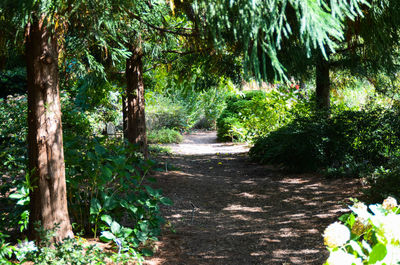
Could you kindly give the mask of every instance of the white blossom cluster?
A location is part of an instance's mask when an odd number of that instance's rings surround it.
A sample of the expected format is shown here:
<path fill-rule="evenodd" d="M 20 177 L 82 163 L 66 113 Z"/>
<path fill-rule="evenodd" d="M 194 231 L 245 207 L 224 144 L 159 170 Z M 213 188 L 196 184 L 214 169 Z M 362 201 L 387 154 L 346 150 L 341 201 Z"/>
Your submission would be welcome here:
<path fill-rule="evenodd" d="M 359 201 L 349 208 L 353 212 L 344 224 L 336 222 L 328 226 L 324 232 L 324 242 L 331 254 L 324 265 L 351 265 L 374 264 L 381 265 L 400 264 L 400 208 L 395 198 L 389 197 L 380 204 L 375 204 L 367 206 Z"/>

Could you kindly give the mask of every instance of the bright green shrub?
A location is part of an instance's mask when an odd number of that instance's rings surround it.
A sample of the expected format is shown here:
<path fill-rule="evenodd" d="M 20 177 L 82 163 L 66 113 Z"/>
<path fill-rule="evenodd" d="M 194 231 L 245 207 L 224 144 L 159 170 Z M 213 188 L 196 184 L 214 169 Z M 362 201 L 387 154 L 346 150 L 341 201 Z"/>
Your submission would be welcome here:
<path fill-rule="evenodd" d="M 160 129 L 158 130 L 152 130 L 148 131 L 148 142 L 150 143 L 167 144 L 174 143 L 178 143 L 182 142 L 183 138 L 183 136 L 178 131 L 171 129 Z"/>
<path fill-rule="evenodd" d="M 234 95 L 227 98 L 227 106 L 217 121 L 217 135 L 220 141 L 250 141 L 257 137 L 266 135 L 287 123 L 293 118 L 293 109 L 302 101 L 300 93 L 296 89 L 292 89 L 285 86 L 281 86 L 269 91 L 246 91 L 241 95 Z"/>
<path fill-rule="evenodd" d="M 330 253 L 330 255 L 325 264 L 330 265 L 355 264 L 355 265 L 370 264 L 400 264 L 400 208 L 394 198 L 389 197 L 380 204 L 375 204 L 367 206 L 361 202 L 357 202 L 351 207 L 352 213 L 343 215 L 339 218 L 344 224 L 336 222 L 327 227 L 324 233 L 324 242 Z"/>
<path fill-rule="evenodd" d="M 184 105 L 180 102 L 160 95 L 154 95 L 147 100 L 146 113 L 146 122 L 148 130 L 157 130 L 161 129 L 166 128 L 182 131 L 186 130 L 188 126 L 188 114 L 186 110 Z"/>
<path fill-rule="evenodd" d="M 202 129 L 214 129 L 216 124 L 216 119 L 218 118 L 225 106 L 225 99 L 232 88 L 227 85 L 222 84 L 217 87 L 213 87 L 203 90 L 197 90 L 193 87 L 188 87 L 183 84 L 174 84 L 174 88 L 168 89 L 163 93 L 151 91 L 146 92 L 146 117 L 148 128 L 153 129 L 158 129 L 167 128 L 182 131 L 186 131 L 193 128 Z"/>

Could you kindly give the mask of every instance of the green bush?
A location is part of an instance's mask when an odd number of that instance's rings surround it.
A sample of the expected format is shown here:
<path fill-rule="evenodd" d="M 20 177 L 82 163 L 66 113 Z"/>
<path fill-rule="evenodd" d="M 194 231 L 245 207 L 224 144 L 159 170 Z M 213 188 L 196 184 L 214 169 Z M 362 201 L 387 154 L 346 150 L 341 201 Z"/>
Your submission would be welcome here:
<path fill-rule="evenodd" d="M 171 129 L 160 129 L 158 130 L 152 130 L 148 132 L 148 141 L 149 143 L 160 144 L 181 143 L 183 139 L 182 135 L 178 131 Z"/>
<path fill-rule="evenodd" d="M 379 167 L 373 171 L 374 172 L 367 176 L 368 188 L 363 191 L 367 197 L 370 202 L 377 202 L 381 201 L 389 196 L 400 198 L 400 164 L 399 157 L 394 157 L 387 165 Z"/>
<path fill-rule="evenodd" d="M 302 101 L 301 96 L 297 89 L 293 89 L 285 86 L 280 87 L 266 91 L 247 91 L 240 95 L 235 95 L 228 97 L 226 101 L 227 105 L 217 121 L 217 135 L 220 141 L 252 141 L 254 138 L 266 135 L 287 123 L 293 118 L 293 109 Z"/>
<path fill-rule="evenodd" d="M 318 114 L 302 117 L 298 117 L 288 124 L 266 136 L 258 138 L 250 151 L 250 156 L 253 160 L 265 163 L 282 164 L 290 169 L 299 171 L 316 170 L 324 167 L 329 174 L 337 174 L 358 176 L 364 172 L 368 172 L 388 162 L 391 157 L 399 151 L 400 143 L 400 136 L 399 132 L 400 118 L 399 113 L 395 110 L 373 109 L 374 110 L 350 111 L 344 111 L 334 114 L 330 117 L 325 114 Z"/>
<path fill-rule="evenodd" d="M 84 113 L 67 97 L 63 97 L 63 111 L 64 147 L 65 153 L 68 208 L 73 223 L 75 233 L 83 231 L 85 235 L 99 237 L 105 241 L 113 241 L 113 246 L 120 245 L 124 251 L 122 255 L 141 249 L 139 255 L 152 253 L 144 247 L 150 242 L 156 240 L 160 232 L 160 227 L 163 222 L 159 212 L 159 205 L 173 203 L 167 198 L 162 196 L 161 191 L 152 189 L 146 176 L 150 169 L 155 165 L 154 161 L 144 160 L 133 146 L 129 146 L 116 138 L 98 137 L 92 136 L 97 130 L 91 119 L 92 112 Z M 0 101 L 0 143 L 1 171 L 5 173 L 1 178 L 0 201 L 0 232 L 12 230 L 14 239 L 17 235 L 16 228 L 26 229 L 29 213 L 29 176 L 25 181 L 27 161 L 26 149 L 26 101 L 24 97 L 19 97 Z M 6 255 L 10 249 L 8 244 L 0 234 L 0 256 Z M 31 257 L 36 261 L 43 256 Z M 49 255 L 55 254 L 50 251 Z"/>
<path fill-rule="evenodd" d="M 184 87 L 178 87 L 162 94 L 151 91 L 146 93 L 146 117 L 147 125 L 150 130 L 154 130 L 166 128 L 182 131 L 187 131 L 193 128 L 204 129 L 215 129 L 216 121 L 225 106 L 225 99 L 230 88 L 224 87 L 218 87 L 212 88 L 202 91 L 198 91 L 192 88 Z"/>
<path fill-rule="evenodd" d="M 153 104 L 148 104 L 146 110 L 146 123 L 148 130 L 158 130 L 166 128 L 181 131 L 185 131 L 188 127 L 188 114 L 184 106 L 179 102 L 173 101 L 167 97 L 158 96 Z"/>

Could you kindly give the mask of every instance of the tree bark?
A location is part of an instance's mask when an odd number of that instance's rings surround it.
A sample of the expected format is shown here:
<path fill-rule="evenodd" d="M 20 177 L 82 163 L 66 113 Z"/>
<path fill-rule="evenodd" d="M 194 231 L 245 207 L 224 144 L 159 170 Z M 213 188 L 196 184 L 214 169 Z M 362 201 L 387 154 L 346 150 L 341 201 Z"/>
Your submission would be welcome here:
<path fill-rule="evenodd" d="M 143 56 L 139 48 L 131 48 L 132 55 L 127 59 L 126 64 L 127 94 L 126 92 L 127 108 L 127 130 L 126 132 L 127 138 L 130 143 L 139 145 L 140 150 L 147 159 L 148 156 L 148 152 L 146 130 L 145 113 L 145 107 L 144 90 L 142 56 Z"/>
<path fill-rule="evenodd" d="M 122 98 L 122 103 L 123 121 L 123 135 L 124 139 L 128 139 L 128 103 L 126 95 L 123 95 Z"/>
<path fill-rule="evenodd" d="M 28 27 L 27 31 L 26 48 L 28 91 L 28 145 L 30 178 L 33 189 L 30 193 L 30 206 L 29 235 L 30 239 L 42 240 L 35 229 L 36 222 L 40 222 L 40 226 L 46 231 L 57 227 L 56 234 L 52 241 L 60 241 L 67 237 L 73 237 L 67 206 L 67 201 L 63 144 L 61 116 L 61 109 L 59 93 L 57 37 L 45 25 L 42 18 L 33 21 Z"/>
<path fill-rule="evenodd" d="M 318 109 L 323 110 L 329 110 L 330 106 L 330 84 L 329 69 L 330 71 L 329 65 L 329 61 L 327 61 L 321 53 L 320 53 L 317 58 L 316 67 L 316 97 L 317 105 Z"/>

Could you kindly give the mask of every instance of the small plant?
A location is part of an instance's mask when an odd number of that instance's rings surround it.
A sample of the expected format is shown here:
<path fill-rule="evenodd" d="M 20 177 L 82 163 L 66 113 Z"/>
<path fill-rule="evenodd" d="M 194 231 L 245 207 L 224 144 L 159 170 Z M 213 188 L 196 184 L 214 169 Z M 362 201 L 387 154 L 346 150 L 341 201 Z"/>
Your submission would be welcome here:
<path fill-rule="evenodd" d="M 171 129 L 163 128 L 165 129 L 153 130 L 149 131 L 148 134 L 148 142 L 150 143 L 167 144 L 174 143 L 178 143 L 182 142 L 183 138 L 182 136 L 178 131 Z"/>
<path fill-rule="evenodd" d="M 330 255 L 325 264 L 327 265 L 360 264 L 396 264 L 400 263 L 400 208 L 396 201 L 393 197 L 389 197 L 380 204 L 373 204 L 368 207 L 364 204 L 356 201 L 350 208 L 353 212 L 344 215 L 339 218 L 342 223 L 336 222 L 328 226 L 324 233 L 324 242 L 330 253 Z"/>

